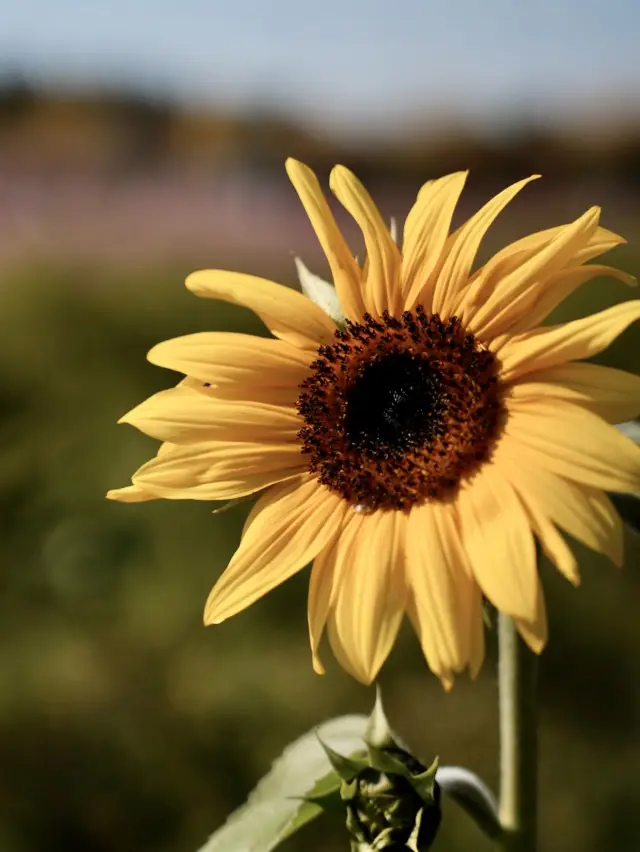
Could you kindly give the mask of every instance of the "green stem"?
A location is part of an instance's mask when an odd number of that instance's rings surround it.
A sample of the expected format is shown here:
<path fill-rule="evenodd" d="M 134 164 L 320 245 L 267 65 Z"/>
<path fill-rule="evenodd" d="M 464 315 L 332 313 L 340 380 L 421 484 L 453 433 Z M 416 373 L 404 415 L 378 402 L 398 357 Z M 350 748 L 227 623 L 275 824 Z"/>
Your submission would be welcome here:
<path fill-rule="evenodd" d="M 536 852 L 537 846 L 537 716 L 536 712 L 537 684 L 537 658 L 526 646 L 518 634 L 515 624 L 509 616 L 499 614 L 499 703 L 500 725 L 500 821 L 504 831 L 503 846 L 510 852 Z"/>

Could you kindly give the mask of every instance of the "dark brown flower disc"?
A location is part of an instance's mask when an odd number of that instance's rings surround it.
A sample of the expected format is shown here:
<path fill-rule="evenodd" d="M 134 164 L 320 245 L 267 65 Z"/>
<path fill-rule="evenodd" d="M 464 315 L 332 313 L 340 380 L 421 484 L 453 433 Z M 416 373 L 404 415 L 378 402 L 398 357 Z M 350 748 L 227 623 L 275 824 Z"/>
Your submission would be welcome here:
<path fill-rule="evenodd" d="M 296 407 L 306 424 L 299 433 L 311 472 L 316 473 L 323 484 L 353 504 L 368 509 L 405 509 L 428 500 L 442 500 L 454 493 L 463 477 L 471 475 L 489 456 L 500 427 L 503 412 L 495 356 L 467 332 L 455 316 L 445 322 L 419 307 L 397 319 L 385 312 L 379 320 L 366 313 L 361 324 L 347 322 L 345 330 L 336 330 L 334 344 L 321 346 L 309 377 L 303 382 Z"/>

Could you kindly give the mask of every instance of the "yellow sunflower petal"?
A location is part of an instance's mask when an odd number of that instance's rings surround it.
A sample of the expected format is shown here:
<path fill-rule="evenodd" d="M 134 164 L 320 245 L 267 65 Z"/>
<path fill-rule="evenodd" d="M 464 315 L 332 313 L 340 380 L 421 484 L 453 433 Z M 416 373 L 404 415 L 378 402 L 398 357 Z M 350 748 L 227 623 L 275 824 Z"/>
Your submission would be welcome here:
<path fill-rule="evenodd" d="M 242 381 L 259 382 L 276 385 L 291 384 L 297 385 L 308 372 L 310 355 L 282 341 L 258 337 L 248 334 L 217 332 L 201 332 L 168 340 L 154 346 L 148 353 L 148 359 L 151 363 L 189 375 L 214 385 Z"/>
<path fill-rule="evenodd" d="M 482 593 L 474 577 L 471 587 L 470 626 L 470 641 L 469 674 L 472 679 L 476 679 L 482 667 L 485 655 L 484 614 Z"/>
<path fill-rule="evenodd" d="M 335 325 L 327 314 L 312 301 L 293 289 L 252 275 L 222 270 L 202 270 L 193 273 L 186 278 L 186 287 L 202 298 L 218 299 L 246 307 L 254 311 L 274 335 L 298 348 L 316 350 L 322 342 L 331 338 L 335 330 Z"/>
<path fill-rule="evenodd" d="M 472 482 L 466 483 L 459 493 L 456 505 L 463 543 L 468 555 L 474 574 L 485 595 L 500 611 L 531 624 L 535 623 L 539 580 L 537 572 L 534 540 L 530 521 L 522 504 L 508 480 L 508 469 L 501 473 L 494 464 L 484 467 Z"/>
<path fill-rule="evenodd" d="M 572 260 L 578 249 L 587 244 L 598 225 L 601 208 L 593 207 L 573 223 L 562 230 L 554 240 L 515 269 L 495 282 L 487 298 L 480 303 L 462 300 L 462 318 L 469 330 L 484 340 L 508 330 L 513 323 L 521 319 L 535 302 L 546 279 L 558 272 Z M 482 290 L 482 278 L 477 284 Z"/>
<path fill-rule="evenodd" d="M 345 166 L 335 166 L 331 173 L 330 186 L 335 195 L 356 221 L 362 230 L 367 254 L 368 268 L 366 279 L 364 283 L 364 303 L 368 310 L 379 315 L 386 309 L 395 314 L 401 307 L 401 300 L 399 282 L 401 255 L 380 213 L 366 190 L 355 176 Z"/>
<path fill-rule="evenodd" d="M 429 666 L 442 681 L 446 689 L 452 688 L 454 674 L 461 671 L 469 664 L 471 657 L 470 637 L 473 626 L 469 619 L 479 616 L 478 610 L 473 611 L 473 581 L 464 567 L 464 555 L 458 543 L 452 515 L 448 508 L 434 503 L 414 508 L 409 514 L 407 536 L 407 580 L 410 590 L 411 601 L 408 610 Z"/>
<path fill-rule="evenodd" d="M 368 685 L 374 680 L 393 646 L 404 614 L 407 595 L 403 569 L 405 530 L 405 515 L 388 512 L 358 517 L 349 521 L 349 525 L 355 527 L 348 549 L 350 558 L 339 573 L 334 604 L 328 618 L 328 635 L 332 649 L 343 667 L 359 680 Z M 342 548 L 342 541 L 336 547 Z"/>
<path fill-rule="evenodd" d="M 158 499 L 158 496 L 149 493 L 143 490 L 140 486 L 134 485 L 130 485 L 122 488 L 109 490 L 106 495 L 107 499 L 121 502 L 130 503 L 143 502 Z"/>
<path fill-rule="evenodd" d="M 294 441 L 302 422 L 294 408 L 253 401 L 218 399 L 182 385 L 155 394 L 124 415 L 119 422 L 133 425 L 141 431 L 160 440 L 181 443 L 218 439 L 264 441 L 268 443 Z"/>
<path fill-rule="evenodd" d="M 474 297 L 479 303 L 489 294 L 496 281 L 502 277 L 511 273 L 525 262 L 551 244 L 569 226 L 566 224 L 530 234 L 508 245 L 492 256 L 482 268 L 473 275 Z M 591 235 L 586 245 L 577 251 L 571 260 L 571 266 L 578 266 L 617 246 L 626 242 L 622 237 L 598 225 Z"/>
<path fill-rule="evenodd" d="M 467 284 L 479 245 L 486 232 L 495 219 L 524 186 L 539 176 L 534 175 L 507 188 L 493 198 L 475 214 L 450 238 L 446 259 L 435 283 L 433 298 L 433 311 L 445 315 L 449 315 Z"/>
<path fill-rule="evenodd" d="M 525 642 L 534 653 L 540 654 L 547 642 L 548 634 L 548 625 L 545 601 L 540 585 L 538 585 L 538 589 L 535 614 L 531 622 L 520 619 L 514 619 L 514 623 Z"/>
<path fill-rule="evenodd" d="M 633 419 L 640 414 L 640 376 L 620 370 L 588 363 L 572 362 L 525 374 L 522 380 L 512 386 L 509 391 L 510 397 L 515 400 L 532 402 L 559 399 L 576 404 L 599 415 L 611 423 L 618 423 Z"/>
<path fill-rule="evenodd" d="M 448 236 L 454 211 L 469 172 L 458 172 L 430 182 L 423 187 L 405 222 L 402 252 L 402 297 L 404 309 L 411 309 L 420 295 L 420 301 L 428 310 L 431 302 L 425 287 L 440 260 L 441 254 Z"/>
<path fill-rule="evenodd" d="M 578 568 L 578 560 L 560 532 L 543 513 L 538 516 L 532 515 L 531 520 L 532 524 L 543 550 L 561 574 L 575 586 L 580 586 L 580 572 Z"/>
<path fill-rule="evenodd" d="M 302 473 L 306 468 L 306 462 L 295 444 L 274 445 L 236 441 L 215 441 L 182 445 L 142 465 L 132 477 L 134 485 L 153 495 L 167 499 L 224 500 L 245 496 Z"/>
<path fill-rule="evenodd" d="M 288 175 L 303 205 L 328 261 L 339 300 L 346 317 L 354 322 L 359 320 L 365 311 L 362 295 L 362 287 L 360 270 L 337 224 L 315 175 L 307 166 L 289 157 L 285 164 Z"/>
<path fill-rule="evenodd" d="M 538 503 L 523 498 L 536 535 L 544 552 L 564 577 L 576 587 L 580 585 L 580 577 L 577 559 L 561 533 Z"/>
<path fill-rule="evenodd" d="M 514 336 L 503 335 L 490 344 L 489 348 L 498 354 L 501 364 L 501 377 L 506 381 L 511 381 L 530 371 L 545 369 L 569 361 L 588 358 L 602 351 L 631 324 L 640 318 L 640 299 L 619 304 L 590 316 L 560 325 L 519 334 Z"/>
<path fill-rule="evenodd" d="M 640 492 L 640 447 L 612 426 L 591 412 L 561 400 L 529 402 L 508 400 L 509 413 L 504 435 L 527 449 L 527 454 L 533 462 L 561 476 L 604 490 L 626 492 Z"/>
<path fill-rule="evenodd" d="M 212 590 L 206 603 L 204 619 L 206 624 L 219 623 L 246 608 L 269 591 L 284 582 L 314 559 L 340 529 L 347 507 L 345 501 L 322 486 L 316 480 L 305 475 L 282 485 L 275 486 L 259 499 L 251 522 L 246 528 L 239 547 L 228 566 Z"/>
<path fill-rule="evenodd" d="M 626 244 L 627 240 L 618 234 L 600 226 L 592 236 L 587 246 L 583 247 L 576 255 L 573 260 L 574 265 L 586 263 L 592 259 L 620 245 Z"/>
<path fill-rule="evenodd" d="M 528 447 L 517 441 L 505 440 L 501 443 L 500 452 L 501 458 L 509 470 L 512 483 L 533 519 L 543 545 L 548 554 L 567 578 L 576 585 L 580 581 L 574 558 L 567 554 L 548 528 L 549 523 L 559 526 L 574 538 L 593 550 L 604 554 L 616 565 L 621 565 L 623 557 L 623 535 L 622 522 L 612 503 L 602 490 L 567 479 L 540 463 L 539 456 L 531 453 Z M 547 465 L 553 465 L 552 459 Z"/>
<path fill-rule="evenodd" d="M 352 544 L 361 522 L 360 516 L 353 512 L 348 515 L 338 537 L 334 538 L 314 560 L 310 577 L 308 601 L 308 623 L 313 667 L 317 674 L 324 674 L 325 670 L 319 658 L 319 647 L 331 606 L 336 596 L 338 580 L 342 571 L 352 562 Z"/>
<path fill-rule="evenodd" d="M 190 378 L 209 385 L 209 395 L 226 399 L 251 400 L 279 405 L 294 405 L 300 392 L 299 385 L 309 373 L 310 353 L 299 350 L 280 340 L 266 339 L 244 334 L 208 332 L 202 332 L 164 341 L 151 349 L 147 356 L 150 363 L 187 374 Z"/>
<path fill-rule="evenodd" d="M 483 663 L 485 649 L 483 607 L 482 596 L 460 536 L 457 513 L 454 506 L 441 506 L 436 518 L 441 531 L 441 539 L 448 565 L 457 567 L 455 576 L 460 610 L 460 624 L 467 627 L 467 637 L 463 657 L 468 658 L 470 676 L 475 679 Z M 461 582 L 460 571 L 465 575 L 465 580 Z"/>
<path fill-rule="evenodd" d="M 629 286 L 633 286 L 637 283 L 634 277 L 620 270 L 605 265 L 590 265 L 578 267 L 572 266 L 550 277 L 544 282 L 540 282 L 536 296 L 529 307 L 518 319 L 499 327 L 500 332 L 507 330 L 514 334 L 529 330 L 541 325 L 551 312 L 570 295 L 583 284 L 597 277 L 607 277 L 616 279 Z"/>

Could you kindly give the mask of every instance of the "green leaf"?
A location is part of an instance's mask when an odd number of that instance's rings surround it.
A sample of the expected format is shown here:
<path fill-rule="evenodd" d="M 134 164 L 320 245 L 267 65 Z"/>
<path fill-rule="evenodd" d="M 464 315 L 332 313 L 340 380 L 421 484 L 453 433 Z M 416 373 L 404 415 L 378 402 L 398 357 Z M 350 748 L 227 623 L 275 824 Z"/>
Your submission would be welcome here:
<path fill-rule="evenodd" d="M 339 789 L 340 779 L 332 768 L 317 736 L 341 754 L 352 756 L 363 751 L 363 736 L 368 720 L 365 715 L 349 715 L 327 721 L 290 744 L 250 795 L 248 801 L 233 813 L 222 827 L 213 834 L 199 852 L 270 852 L 284 839 L 321 812 L 319 804 L 305 799 L 323 799 Z"/>

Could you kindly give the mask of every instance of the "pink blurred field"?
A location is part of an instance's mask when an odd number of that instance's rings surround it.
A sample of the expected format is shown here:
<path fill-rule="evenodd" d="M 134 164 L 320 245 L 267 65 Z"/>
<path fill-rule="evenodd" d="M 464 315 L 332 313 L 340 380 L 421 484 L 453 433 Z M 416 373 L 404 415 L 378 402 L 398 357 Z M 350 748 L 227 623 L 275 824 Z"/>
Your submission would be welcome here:
<path fill-rule="evenodd" d="M 184 262 L 191 268 L 212 263 L 214 258 L 241 258 L 246 253 L 267 263 L 281 261 L 292 251 L 313 260 L 319 256 L 317 242 L 285 174 L 245 168 L 196 170 L 165 168 L 144 176 L 141 172 L 112 174 L 63 168 L 15 168 L 5 163 L 0 166 L 0 267 L 36 262 L 97 263 L 118 267 Z M 576 183 L 560 184 L 554 177 L 528 187 L 523 195 L 498 222 L 496 231 L 501 241 L 530 228 L 544 227 L 573 219 L 594 203 L 604 207 L 603 224 L 622 231 L 638 216 L 638 196 L 629 186 L 596 177 Z M 380 181 L 369 188 L 385 215 L 404 217 L 419 187 Z M 464 217 L 508 181 L 495 178 L 485 181 L 472 174 L 457 215 Z M 338 215 L 358 251 L 358 239 L 352 224 L 340 210 Z"/>

